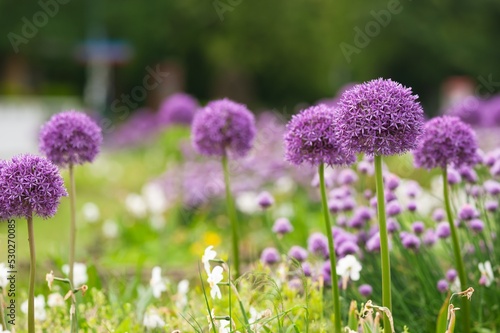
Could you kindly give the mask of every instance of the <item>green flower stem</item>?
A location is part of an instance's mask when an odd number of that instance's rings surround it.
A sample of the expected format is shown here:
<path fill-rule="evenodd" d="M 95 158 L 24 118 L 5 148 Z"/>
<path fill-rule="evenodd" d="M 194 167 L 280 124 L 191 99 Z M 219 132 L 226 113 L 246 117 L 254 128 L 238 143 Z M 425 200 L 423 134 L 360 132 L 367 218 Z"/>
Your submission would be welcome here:
<path fill-rule="evenodd" d="M 76 199 L 75 189 L 74 172 L 74 166 L 70 163 L 69 167 L 70 189 L 69 187 L 70 193 L 69 192 L 70 204 L 70 238 L 69 261 L 69 279 L 73 284 L 74 278 L 74 268 L 75 254 L 76 232 L 76 209 L 75 205 Z"/>
<path fill-rule="evenodd" d="M 35 333 L 34 304 L 34 289 L 35 283 L 36 263 L 35 242 L 34 238 L 33 217 L 31 213 L 30 213 L 27 219 L 28 229 L 28 237 L 30 253 L 30 277 L 29 281 L 28 302 L 28 333 Z"/>
<path fill-rule="evenodd" d="M 4 290 L 2 289 L 0 289 L 0 325 L 2 325 L 3 329 L 6 330 L 7 330 L 6 322 L 5 321 L 4 302 L 4 296 L 3 294 Z"/>
<path fill-rule="evenodd" d="M 337 273 L 336 268 L 336 257 L 333 240 L 332 229 L 330 219 L 330 213 L 328 208 L 325 183 L 324 176 L 324 165 L 325 164 L 321 163 L 318 170 L 320 182 L 320 186 L 322 202 L 322 209 L 323 211 L 325 224 L 330 256 L 329 256 L 331 267 L 331 282 L 332 292 L 334 307 L 334 323 L 335 333 L 341 333 L 341 326 L 340 303 L 338 283 Z"/>
<path fill-rule="evenodd" d="M 239 255 L 239 240 L 238 225 L 237 216 L 232 197 L 231 193 L 230 184 L 228 162 L 227 154 L 222 157 L 222 163 L 224 175 L 226 196 L 228 215 L 231 223 L 232 235 L 232 253 L 234 264 L 233 262 L 234 274 L 235 278 L 238 278 L 240 276 Z"/>
<path fill-rule="evenodd" d="M 450 227 L 453 250 L 455 258 L 456 267 L 458 272 L 461 288 L 461 290 L 465 290 L 467 288 L 467 284 L 466 275 L 462 259 L 458 237 L 457 231 L 454 222 L 451 209 L 450 200 L 447 172 L 447 167 L 442 168 L 443 182 L 443 186 L 444 202 L 448 220 Z M 464 328 L 464 332 L 469 333 L 471 332 L 470 321 L 470 306 L 468 301 L 462 301 L 461 308 L 461 315 L 463 319 Z"/>
<path fill-rule="evenodd" d="M 391 287 L 390 257 L 389 250 L 389 245 L 387 227 L 384 189 L 382 171 L 382 156 L 378 155 L 374 156 L 375 168 L 375 174 L 377 198 L 377 206 L 379 225 L 381 257 L 382 275 L 382 304 L 392 312 Z M 384 315 L 384 333 L 391 333 L 391 324 L 388 317 Z"/>

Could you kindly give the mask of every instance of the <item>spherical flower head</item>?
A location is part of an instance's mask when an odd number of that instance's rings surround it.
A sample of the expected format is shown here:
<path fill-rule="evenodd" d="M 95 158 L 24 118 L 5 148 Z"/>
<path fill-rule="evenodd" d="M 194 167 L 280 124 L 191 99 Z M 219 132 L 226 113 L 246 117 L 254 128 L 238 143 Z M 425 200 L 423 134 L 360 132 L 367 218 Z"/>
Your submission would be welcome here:
<path fill-rule="evenodd" d="M 447 280 L 451 283 L 454 282 L 458 275 L 458 272 L 454 269 L 449 269 L 446 273 L 445 275 Z"/>
<path fill-rule="evenodd" d="M 42 127 L 39 138 L 39 143 L 40 151 L 50 160 L 55 164 L 62 167 L 70 165 L 82 164 L 86 162 L 92 162 L 99 153 L 103 138 L 102 137 L 101 128 L 88 116 L 82 112 L 72 111 L 66 111 L 55 115 Z"/>
<path fill-rule="evenodd" d="M 436 234 L 438 238 L 444 239 L 449 237 L 451 233 L 449 223 L 447 222 L 439 222 L 436 228 Z"/>
<path fill-rule="evenodd" d="M 308 254 L 307 250 L 302 247 L 296 245 L 291 247 L 288 253 L 288 256 L 298 261 L 299 262 L 303 262 L 307 259 L 308 255 Z"/>
<path fill-rule="evenodd" d="M 278 218 L 275 222 L 272 228 L 272 231 L 277 234 L 282 235 L 289 233 L 293 231 L 293 227 L 288 218 Z"/>
<path fill-rule="evenodd" d="M 355 254 L 359 252 L 359 247 L 356 243 L 355 241 L 347 240 L 346 240 L 339 245 L 337 251 L 339 258 L 345 257 L 346 256 L 350 254 Z"/>
<path fill-rule="evenodd" d="M 436 208 L 433 213 L 432 216 L 432 217 L 435 221 L 440 222 L 444 219 L 445 213 L 445 211 L 441 208 Z"/>
<path fill-rule="evenodd" d="M 487 193 L 491 195 L 492 196 L 496 196 L 500 194 L 500 183 L 494 180 L 489 179 L 484 182 L 483 186 Z"/>
<path fill-rule="evenodd" d="M 415 166 L 430 169 L 438 167 L 445 168 L 448 164 L 454 167 L 471 166 L 478 162 L 477 145 L 476 135 L 469 125 L 465 124 L 458 117 L 445 116 L 433 118 L 424 125 L 424 132 L 414 152 Z"/>
<path fill-rule="evenodd" d="M 403 237 L 401 237 L 402 244 L 405 248 L 409 249 L 416 250 L 420 247 L 420 240 L 416 235 L 408 233 Z"/>
<path fill-rule="evenodd" d="M 423 236 L 423 242 L 426 246 L 430 246 L 434 245 L 437 239 L 437 236 L 433 229 L 427 229 L 424 235 Z"/>
<path fill-rule="evenodd" d="M 250 151 L 256 133 L 255 118 L 245 105 L 234 102 L 228 99 L 223 99 L 210 102 L 207 106 L 195 114 L 192 126 L 192 139 L 195 149 L 201 154 L 208 156 L 224 156 L 228 154 L 236 158 L 245 156 Z"/>
<path fill-rule="evenodd" d="M 0 208 L 4 214 L 0 217 L 4 219 L 18 217 L 29 218 L 34 214 L 44 218 L 52 217 L 56 212 L 60 202 L 60 198 L 67 195 L 63 180 L 57 167 L 47 159 L 39 156 L 29 155 L 21 155 L 12 158 L 12 159 L 3 163 L 3 167 L 0 168 Z"/>
<path fill-rule="evenodd" d="M 340 172 L 338 176 L 337 181 L 340 185 L 350 185 L 354 183 L 358 180 L 358 177 L 355 171 L 351 169 L 345 169 Z"/>
<path fill-rule="evenodd" d="M 387 205 L 387 206 L 386 210 L 388 215 L 392 217 L 393 216 L 399 215 L 402 211 L 400 204 L 396 201 L 390 201 Z"/>
<path fill-rule="evenodd" d="M 308 239 L 308 248 L 309 252 L 322 256 L 325 258 L 329 258 L 328 242 L 327 238 L 324 234 L 317 232 L 312 234 L 311 234 Z"/>
<path fill-rule="evenodd" d="M 318 105 L 306 109 L 293 117 L 287 125 L 287 130 L 284 138 L 285 142 L 285 159 L 295 165 L 306 163 L 316 166 L 322 163 L 329 165 L 348 165 L 354 163 L 355 156 L 346 152 L 341 145 L 341 141 L 337 140 L 335 114 L 334 109 L 328 107 L 324 105 Z"/>
<path fill-rule="evenodd" d="M 415 234 L 419 235 L 423 233 L 425 229 L 425 226 L 423 222 L 421 221 L 417 221 L 412 224 L 412 229 Z"/>
<path fill-rule="evenodd" d="M 468 221 L 473 219 L 479 216 L 479 212 L 475 211 L 477 210 L 469 204 L 466 204 L 462 206 L 458 214 L 458 217 L 463 221 Z"/>
<path fill-rule="evenodd" d="M 180 124 L 189 125 L 192 121 L 195 113 L 199 106 L 195 98 L 187 94 L 183 93 L 177 93 L 170 96 L 161 104 L 159 112 L 158 117 L 161 123 L 166 124 Z"/>
<path fill-rule="evenodd" d="M 485 209 L 490 212 L 495 212 L 497 211 L 499 206 L 498 202 L 493 200 L 490 200 L 485 202 Z"/>
<path fill-rule="evenodd" d="M 274 198 L 269 192 L 265 191 L 263 191 L 257 196 L 257 200 L 258 204 L 262 209 L 266 209 L 270 207 L 274 204 Z"/>
<path fill-rule="evenodd" d="M 482 220 L 478 219 L 474 219 L 469 222 L 469 226 L 474 232 L 479 233 L 483 231 L 484 227 L 484 223 Z"/>
<path fill-rule="evenodd" d="M 367 284 L 363 284 L 359 286 L 358 289 L 359 292 L 362 296 L 367 297 L 371 296 L 373 289 L 371 285 Z"/>
<path fill-rule="evenodd" d="M 276 263 L 280 261 L 280 255 L 277 249 L 270 247 L 264 249 L 261 255 L 261 261 L 263 264 L 270 265 Z"/>
<path fill-rule="evenodd" d="M 424 120 L 424 112 L 418 100 L 418 96 L 413 94 L 411 90 L 392 80 L 380 78 L 357 85 L 343 93 L 338 108 L 339 137 L 345 144 L 349 152 L 357 153 L 363 152 L 371 155 L 391 155 L 404 153 L 415 148 L 417 140 L 421 134 Z"/>
<path fill-rule="evenodd" d="M 442 279 L 437 282 L 437 288 L 439 292 L 444 293 L 448 290 L 448 282 L 444 279 Z"/>

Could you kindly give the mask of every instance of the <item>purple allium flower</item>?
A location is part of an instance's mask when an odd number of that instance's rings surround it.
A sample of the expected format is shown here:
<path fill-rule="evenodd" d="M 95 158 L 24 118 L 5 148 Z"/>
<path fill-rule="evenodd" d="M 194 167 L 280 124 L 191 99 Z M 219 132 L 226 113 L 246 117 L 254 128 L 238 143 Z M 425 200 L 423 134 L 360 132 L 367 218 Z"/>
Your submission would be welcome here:
<path fill-rule="evenodd" d="M 195 98 L 187 94 L 183 93 L 175 93 L 164 100 L 161 105 L 158 113 L 158 117 L 159 121 L 163 124 L 183 124 L 188 125 L 192 122 L 194 115 L 196 111 L 199 107 L 198 103 Z"/>
<path fill-rule="evenodd" d="M 274 199 L 272 195 L 268 192 L 266 191 L 262 191 L 257 197 L 258 204 L 262 209 L 266 209 L 273 205 L 274 203 Z"/>
<path fill-rule="evenodd" d="M 347 212 L 352 211 L 356 206 L 356 202 L 354 198 L 350 196 L 345 198 L 344 198 L 342 202 L 342 211 Z"/>
<path fill-rule="evenodd" d="M 343 205 L 341 201 L 339 200 L 330 200 L 328 203 L 328 207 L 330 212 L 334 214 L 339 213 L 341 210 L 342 212 Z"/>
<path fill-rule="evenodd" d="M 387 191 L 385 194 L 385 198 L 386 202 L 390 202 L 396 200 L 397 198 L 397 197 L 395 193 L 391 191 Z"/>
<path fill-rule="evenodd" d="M 460 183 L 462 180 L 462 179 L 458 171 L 453 168 L 448 168 L 447 171 L 447 180 L 448 184 L 453 185 Z"/>
<path fill-rule="evenodd" d="M 246 155 L 251 148 L 256 132 L 254 116 L 245 105 L 234 102 L 228 99 L 223 99 L 210 102 L 205 107 L 195 114 L 192 126 L 192 141 L 194 146 L 199 153 L 209 156 L 222 156 L 229 154 L 235 157 L 242 157 Z"/>
<path fill-rule="evenodd" d="M 442 279 L 437 282 L 437 288 L 439 292 L 444 293 L 448 290 L 448 282 L 444 279 Z"/>
<path fill-rule="evenodd" d="M 275 222 L 272 228 L 272 231 L 277 234 L 282 235 L 289 233 L 293 231 L 293 227 L 289 220 L 287 218 L 281 217 L 283 218 L 278 218 Z"/>
<path fill-rule="evenodd" d="M 497 160 L 490 169 L 490 173 L 494 176 L 500 176 L 500 160 Z"/>
<path fill-rule="evenodd" d="M 424 223 L 420 221 L 417 221 L 412 224 L 412 229 L 415 234 L 419 235 L 423 233 L 425 229 L 425 227 Z"/>
<path fill-rule="evenodd" d="M 417 250 L 420 246 L 420 240 L 416 235 L 408 233 L 403 237 L 401 237 L 402 244 L 405 248 L 410 249 Z"/>
<path fill-rule="evenodd" d="M 476 171 L 472 168 L 468 166 L 463 166 L 458 169 L 461 176 L 468 182 L 472 184 L 476 183 L 478 179 L 478 177 Z"/>
<path fill-rule="evenodd" d="M 359 248 L 355 241 L 347 240 L 343 242 L 336 248 L 336 252 L 338 253 L 339 258 L 345 257 L 346 255 L 350 254 L 354 254 L 358 252 L 359 252 Z"/>
<path fill-rule="evenodd" d="M 442 208 L 439 208 L 435 209 L 432 215 L 432 217 L 435 221 L 439 222 L 443 220 L 445 216 L 445 212 Z"/>
<path fill-rule="evenodd" d="M 458 216 L 460 219 L 461 220 L 466 221 L 470 220 L 479 216 L 479 214 L 474 207 L 473 207 L 469 204 L 465 204 L 460 210 L 458 214 Z"/>
<path fill-rule="evenodd" d="M 304 262 L 307 258 L 308 257 L 308 253 L 307 250 L 302 247 L 298 246 L 292 246 L 289 251 L 288 254 L 289 257 L 294 259 L 300 262 Z"/>
<path fill-rule="evenodd" d="M 393 174 L 386 174 L 384 178 L 384 182 L 385 186 L 389 191 L 393 191 L 394 190 L 398 187 L 400 182 L 399 177 Z"/>
<path fill-rule="evenodd" d="M 413 212 L 415 212 L 417 209 L 417 203 L 414 201 L 412 201 L 408 203 L 407 206 L 408 211 Z"/>
<path fill-rule="evenodd" d="M 374 171 L 374 166 L 372 162 L 369 162 L 365 160 L 363 160 L 358 163 L 357 168 L 358 172 L 365 175 L 373 175 Z"/>
<path fill-rule="evenodd" d="M 413 199 L 416 198 L 417 195 L 421 193 L 421 188 L 418 182 L 414 181 L 415 180 L 411 180 L 407 182 L 406 187 L 405 186 L 407 196 Z"/>
<path fill-rule="evenodd" d="M 493 196 L 496 196 L 500 194 L 500 183 L 494 180 L 491 180 L 491 179 L 484 182 L 483 186 L 486 191 L 489 194 Z"/>
<path fill-rule="evenodd" d="M 303 271 L 305 276 L 309 277 L 312 276 L 312 270 L 311 265 L 307 262 L 303 262 L 301 265 Z"/>
<path fill-rule="evenodd" d="M 439 222 L 436 228 L 436 234 L 438 238 L 444 239 L 449 237 L 451 233 L 449 223 L 447 222 Z"/>
<path fill-rule="evenodd" d="M 393 218 L 388 218 L 387 221 L 387 230 L 389 233 L 393 233 L 401 228 L 398 222 Z"/>
<path fill-rule="evenodd" d="M 454 269 L 449 269 L 446 273 L 445 275 L 447 280 L 451 283 L 453 283 L 457 277 L 458 275 L 457 271 Z"/>
<path fill-rule="evenodd" d="M 368 200 L 369 199 L 373 196 L 373 192 L 369 189 L 366 189 L 363 194 L 363 197 Z"/>
<path fill-rule="evenodd" d="M 2 163 L 3 167 L 0 168 L 0 207 L 3 219 L 18 217 L 28 218 L 34 214 L 44 218 L 52 217 L 56 212 L 60 202 L 60 198 L 67 195 L 63 180 L 61 176 L 58 168 L 47 159 L 39 156 L 29 155 L 21 155 L 13 157 L 11 160 Z"/>
<path fill-rule="evenodd" d="M 400 214 L 402 210 L 400 204 L 396 201 L 392 201 L 387 204 L 386 212 L 387 211 L 388 216 L 395 216 Z"/>
<path fill-rule="evenodd" d="M 285 159 L 293 164 L 299 165 L 306 162 L 314 166 L 316 166 L 322 163 L 329 165 L 348 165 L 354 163 L 355 156 L 346 152 L 341 146 L 341 141 L 338 141 L 336 134 L 335 114 L 333 109 L 323 105 L 309 107 L 293 117 L 287 125 L 287 131 L 285 135 Z"/>
<path fill-rule="evenodd" d="M 424 133 L 418 143 L 418 147 L 414 150 L 415 166 L 430 169 L 438 167 L 444 168 L 448 165 L 459 167 L 464 165 L 469 166 L 473 165 L 478 161 L 476 136 L 473 130 L 466 124 L 456 117 L 444 116 L 432 119 L 425 124 Z"/>
<path fill-rule="evenodd" d="M 345 143 L 347 150 L 354 153 L 364 152 L 370 155 L 388 155 L 401 154 L 416 147 L 417 140 L 422 132 L 424 117 L 423 109 L 417 100 L 418 96 L 412 94 L 411 89 L 389 79 L 385 80 L 380 78 L 357 85 L 343 93 L 338 108 L 338 134 L 341 141 Z"/>
<path fill-rule="evenodd" d="M 89 117 L 83 113 L 75 111 L 67 111 L 56 114 L 47 122 L 42 127 L 39 138 L 39 143 L 40 151 L 50 160 L 55 164 L 64 167 L 71 165 L 82 164 L 86 162 L 92 162 L 99 153 L 103 138 L 102 137 L 101 128 Z"/>
<path fill-rule="evenodd" d="M 491 200 L 486 202 L 485 203 L 485 209 L 490 212 L 496 212 L 498 209 L 499 204 L 498 201 L 495 201 Z"/>
<path fill-rule="evenodd" d="M 289 288 L 293 290 L 302 290 L 304 286 L 302 280 L 299 278 L 292 278 L 288 283 Z"/>
<path fill-rule="evenodd" d="M 371 296 L 372 292 L 373 292 L 373 288 L 368 284 L 363 284 L 358 287 L 359 294 L 360 293 L 363 297 L 367 297 Z"/>
<path fill-rule="evenodd" d="M 472 196 L 472 197 L 477 198 L 482 195 L 482 187 L 481 187 L 478 185 L 473 185 L 467 190 L 466 188 L 466 192 Z"/>
<path fill-rule="evenodd" d="M 478 219 L 474 219 L 469 222 L 469 226 L 474 232 L 478 233 L 483 231 L 484 227 L 484 223 L 482 220 Z"/>
<path fill-rule="evenodd" d="M 280 261 L 280 255 L 277 249 L 276 249 L 272 247 L 268 247 L 263 250 L 261 256 L 261 262 L 264 264 L 270 265 L 276 263 Z"/>
<path fill-rule="evenodd" d="M 337 182 L 341 185 L 349 185 L 355 183 L 358 179 L 356 172 L 351 169 L 343 169 L 339 174 L 337 180 Z"/>
<path fill-rule="evenodd" d="M 336 220 L 338 226 L 344 227 L 346 226 L 348 221 L 346 216 L 344 215 L 339 215 Z"/>
<path fill-rule="evenodd" d="M 485 103 L 481 99 L 475 96 L 467 96 L 457 103 L 451 106 L 446 112 L 451 115 L 458 117 L 463 121 L 471 125 L 480 125 L 482 116 L 481 113 L 481 109 Z"/>
<path fill-rule="evenodd" d="M 372 252 L 376 252 L 380 251 L 380 235 L 378 232 L 366 241 L 366 247 L 367 251 Z"/>
<path fill-rule="evenodd" d="M 327 238 L 324 234 L 317 232 L 312 234 L 311 234 L 308 239 L 308 248 L 309 252 L 328 258 L 329 257 L 328 242 Z"/>
<path fill-rule="evenodd" d="M 427 229 L 424 235 L 423 236 L 423 242 L 426 246 L 430 246 L 434 245 L 437 240 L 437 236 L 433 229 Z"/>

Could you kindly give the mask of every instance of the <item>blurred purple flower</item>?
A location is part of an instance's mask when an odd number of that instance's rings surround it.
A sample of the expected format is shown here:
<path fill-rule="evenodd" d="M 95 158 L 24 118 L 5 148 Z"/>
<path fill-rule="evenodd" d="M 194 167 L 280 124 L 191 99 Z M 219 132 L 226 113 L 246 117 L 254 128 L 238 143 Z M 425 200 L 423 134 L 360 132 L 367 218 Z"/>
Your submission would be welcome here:
<path fill-rule="evenodd" d="M 434 245 L 437 240 L 437 236 L 434 230 L 428 228 L 423 236 L 423 242 L 426 246 L 430 246 Z"/>
<path fill-rule="evenodd" d="M 423 233 L 425 229 L 425 226 L 423 222 L 419 221 L 415 221 L 412 225 L 412 229 L 415 234 L 419 235 Z"/>
<path fill-rule="evenodd" d="M 442 279 L 437 282 L 437 288 L 439 292 L 444 293 L 448 290 L 448 282 L 444 279 Z"/>
<path fill-rule="evenodd" d="M 158 115 L 158 119 L 161 124 L 177 124 L 190 125 L 192 121 L 196 111 L 199 107 L 197 100 L 193 97 L 185 93 L 175 93 L 164 100 L 161 105 L 159 109 Z"/>
<path fill-rule="evenodd" d="M 482 220 L 478 219 L 474 219 L 469 222 L 469 226 L 474 232 L 479 233 L 483 231 L 484 227 L 484 223 Z"/>
<path fill-rule="evenodd" d="M 308 239 L 308 248 L 309 252 L 319 255 L 325 258 L 325 259 L 329 257 L 328 243 L 327 238 L 324 234 L 317 232 L 311 234 Z"/>
<path fill-rule="evenodd" d="M 339 174 L 337 178 L 337 182 L 341 185 L 350 185 L 356 182 L 358 179 L 356 172 L 351 169 L 343 169 Z"/>
<path fill-rule="evenodd" d="M 389 155 L 400 154 L 415 148 L 417 140 L 422 132 L 424 117 L 423 109 L 417 100 L 418 96 L 412 94 L 411 89 L 389 79 L 383 79 L 379 78 L 371 81 L 356 85 L 342 94 L 338 107 L 338 130 L 339 140 L 345 143 L 347 150 L 353 153 L 363 152 L 372 155 Z"/>
<path fill-rule="evenodd" d="M 438 208 L 436 209 L 435 209 L 432 215 L 432 217 L 435 221 L 439 222 L 443 220 L 445 216 L 445 213 L 443 209 L 442 208 Z"/>
<path fill-rule="evenodd" d="M 438 238 L 444 239 L 449 237 L 451 233 L 449 223 L 447 222 L 439 222 L 436 228 L 436 234 Z"/>
<path fill-rule="evenodd" d="M 488 179 L 490 180 L 486 180 L 483 184 L 483 186 L 487 193 L 493 196 L 496 196 L 500 194 L 500 183 L 494 180 Z"/>
<path fill-rule="evenodd" d="M 489 200 L 491 201 L 485 201 L 485 209 L 490 212 L 496 212 L 499 206 L 499 205 L 498 201 Z"/>
<path fill-rule="evenodd" d="M 245 105 L 234 102 L 228 99 L 223 99 L 210 102 L 205 107 L 195 114 L 192 126 L 192 141 L 195 148 L 200 154 L 210 156 L 223 156 L 227 154 L 231 155 L 236 158 L 245 156 L 250 151 L 256 132 L 254 116 Z"/>
<path fill-rule="evenodd" d="M 119 126 L 115 131 L 110 134 L 107 140 L 110 146 L 120 148 L 138 145 L 154 137 L 158 133 L 159 125 L 156 115 L 152 110 L 146 108 L 142 108 L 135 111 L 127 121 Z"/>
<path fill-rule="evenodd" d="M 390 216 L 392 217 L 400 214 L 402 210 L 400 204 L 396 201 L 390 201 L 387 205 L 386 211 L 387 211 L 388 216 Z"/>
<path fill-rule="evenodd" d="M 477 217 L 479 216 L 479 214 L 474 207 L 473 208 L 470 204 L 466 204 L 460 208 L 458 215 L 459 219 L 463 221 L 467 221 Z"/>
<path fill-rule="evenodd" d="M 288 256 L 300 262 L 304 262 L 307 258 L 308 257 L 308 253 L 307 250 L 302 247 L 296 245 L 291 247 L 288 253 Z"/>
<path fill-rule="evenodd" d="M 283 218 L 278 218 L 275 222 L 272 228 L 272 231 L 277 234 L 282 235 L 289 233 L 293 231 L 293 227 L 289 220 L 290 219 L 285 218 L 281 217 Z"/>
<path fill-rule="evenodd" d="M 265 191 L 263 191 L 257 196 L 257 200 L 259 205 L 262 209 L 266 209 L 273 205 L 274 203 L 274 198 L 269 192 Z"/>
<path fill-rule="evenodd" d="M 53 115 L 50 120 L 43 125 L 40 132 L 39 141 L 40 151 L 50 160 L 55 164 L 62 167 L 84 163 L 93 161 L 99 152 L 103 140 L 102 136 L 101 129 L 90 117 L 83 113 L 71 110 Z"/>
<path fill-rule="evenodd" d="M 448 282 L 453 283 L 457 277 L 458 275 L 457 271 L 454 269 L 449 269 L 446 273 L 445 275 Z"/>
<path fill-rule="evenodd" d="M 280 261 L 280 255 L 277 249 L 276 249 L 272 247 L 268 247 L 263 250 L 261 256 L 261 261 L 263 264 L 270 265 L 274 264 Z"/>
<path fill-rule="evenodd" d="M 410 249 L 417 250 L 420 246 L 420 240 L 416 235 L 408 233 L 404 237 L 402 236 L 401 238 L 402 244 L 405 248 Z"/>
<path fill-rule="evenodd" d="M 373 288 L 368 284 L 363 284 L 358 287 L 358 289 L 359 293 L 364 297 L 370 297 L 373 291 Z"/>
<path fill-rule="evenodd" d="M 462 179 L 458 171 L 453 168 L 449 168 L 448 166 L 447 171 L 447 180 L 448 184 L 453 185 L 460 183 L 462 180 Z"/>
<path fill-rule="evenodd" d="M 366 243 L 366 247 L 367 251 L 372 252 L 376 252 L 380 251 L 380 235 L 377 231 L 377 233 L 368 239 Z"/>

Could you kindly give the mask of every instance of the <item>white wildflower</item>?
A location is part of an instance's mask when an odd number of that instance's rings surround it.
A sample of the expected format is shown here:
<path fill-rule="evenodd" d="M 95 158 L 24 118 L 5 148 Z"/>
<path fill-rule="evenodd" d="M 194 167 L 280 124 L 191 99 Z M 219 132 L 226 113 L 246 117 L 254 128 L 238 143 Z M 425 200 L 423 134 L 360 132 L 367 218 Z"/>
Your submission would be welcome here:
<path fill-rule="evenodd" d="M 127 210 L 133 215 L 137 218 L 143 218 L 147 216 L 147 206 L 142 196 L 139 195 L 134 193 L 131 193 L 126 197 L 125 204 Z"/>
<path fill-rule="evenodd" d="M 38 295 L 34 300 L 34 314 L 35 320 L 39 321 L 43 321 L 46 320 L 45 299 L 43 295 Z M 21 311 L 26 314 L 28 313 L 28 300 L 27 300 L 21 304 Z"/>
<path fill-rule="evenodd" d="M 485 286 L 488 287 L 491 285 L 494 279 L 494 277 L 492 267 L 490 261 L 486 261 L 486 262 L 478 264 L 478 267 L 481 273 L 481 276 L 484 277 L 485 282 L 484 283 Z"/>
<path fill-rule="evenodd" d="M 342 276 L 343 278 L 347 278 L 353 281 L 358 281 L 360 278 L 360 272 L 362 268 L 361 264 L 358 261 L 355 256 L 351 255 L 347 255 L 339 260 L 337 264 L 336 270 L 338 275 Z"/>
<path fill-rule="evenodd" d="M 168 207 L 167 202 L 164 191 L 161 186 L 155 183 L 150 183 L 145 185 L 142 189 L 142 195 L 149 211 L 155 215 L 161 215 L 166 211 Z"/>
<path fill-rule="evenodd" d="M 152 229 L 157 230 L 162 230 L 164 227 L 166 223 L 165 217 L 162 215 L 158 214 L 154 214 L 150 217 L 149 221 L 152 228 Z"/>
<path fill-rule="evenodd" d="M 260 206 L 258 205 L 257 198 L 257 193 L 248 191 L 249 192 L 242 192 L 237 195 L 236 200 L 236 205 L 239 210 L 247 214 L 252 214 L 256 213 L 260 211 Z"/>
<path fill-rule="evenodd" d="M 177 288 L 176 303 L 177 308 L 182 309 L 188 304 L 187 294 L 189 290 L 189 281 L 185 279 L 180 281 Z"/>
<path fill-rule="evenodd" d="M 217 254 L 216 251 L 212 250 L 213 248 L 213 246 L 208 246 L 205 250 L 205 251 L 202 257 L 202 262 L 206 271 L 209 276 L 210 274 L 210 260 L 214 260 L 215 259 Z"/>
<path fill-rule="evenodd" d="M 220 324 L 219 329 L 219 333 L 230 333 L 231 330 L 230 327 L 226 327 L 230 324 L 230 321 L 226 320 L 220 320 L 219 323 Z"/>
<path fill-rule="evenodd" d="M 223 278 L 223 268 L 220 266 L 216 266 L 209 275 L 207 281 L 209 284 L 211 289 L 210 294 L 213 299 L 217 298 L 221 299 L 222 297 L 220 289 L 218 285 L 222 280 Z"/>
<path fill-rule="evenodd" d="M 82 210 L 83 216 L 85 220 L 89 223 L 93 223 L 97 222 L 100 218 L 100 212 L 99 208 L 96 204 L 91 202 L 88 202 L 83 205 Z"/>
<path fill-rule="evenodd" d="M 2 325 L 0 323 L 0 333 L 12 333 L 8 330 L 4 330 Z"/>
<path fill-rule="evenodd" d="M 48 295 L 47 301 L 47 305 L 50 307 L 61 307 L 65 305 L 64 299 L 62 295 L 58 293 L 52 293 Z"/>
<path fill-rule="evenodd" d="M 149 311 L 145 313 L 143 321 L 143 326 L 147 328 L 148 329 L 160 328 L 165 326 L 166 324 L 165 322 L 160 316 L 156 310 L 149 310 Z"/>
<path fill-rule="evenodd" d="M 74 262 L 73 279 L 73 286 L 76 287 L 84 284 L 87 283 L 88 279 L 87 270 L 87 266 L 83 263 Z M 67 264 L 62 267 L 62 269 L 63 273 L 67 275 L 69 274 L 69 265 Z"/>
<path fill-rule="evenodd" d="M 105 237 L 111 239 L 115 238 L 118 236 L 119 228 L 117 223 L 113 220 L 108 219 L 108 220 L 105 221 L 102 227 L 102 231 Z"/>
<path fill-rule="evenodd" d="M 152 289 L 153 295 L 156 298 L 160 298 L 162 292 L 166 291 L 167 287 L 165 279 L 162 278 L 161 273 L 161 269 L 159 266 L 155 266 L 152 270 L 152 276 L 150 281 L 150 285 Z"/>

